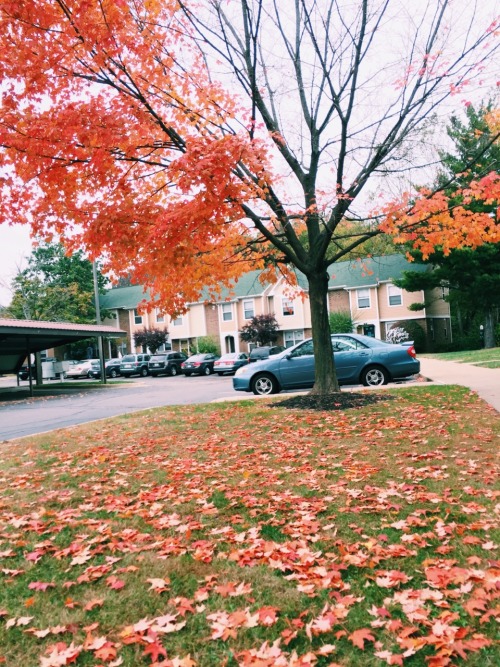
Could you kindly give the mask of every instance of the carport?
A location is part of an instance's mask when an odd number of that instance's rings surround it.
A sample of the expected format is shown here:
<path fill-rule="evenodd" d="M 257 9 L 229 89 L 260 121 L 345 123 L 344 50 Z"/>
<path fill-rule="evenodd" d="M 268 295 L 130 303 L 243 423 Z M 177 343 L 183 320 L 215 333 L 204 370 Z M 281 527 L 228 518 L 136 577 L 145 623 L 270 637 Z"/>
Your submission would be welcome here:
<path fill-rule="evenodd" d="M 30 359 L 30 355 L 44 350 L 61 346 L 91 337 L 95 337 L 102 340 L 103 337 L 120 338 L 126 336 L 126 332 L 111 326 L 74 324 L 70 323 L 24 320 L 0 319 L 0 374 L 17 374 L 22 365 L 25 358 Z M 32 393 L 32 383 L 30 377 L 30 393 Z M 105 382 L 105 373 L 101 373 L 102 378 Z M 104 361 L 102 357 L 100 362 L 104 367 Z M 98 346 L 102 351 L 102 345 Z"/>

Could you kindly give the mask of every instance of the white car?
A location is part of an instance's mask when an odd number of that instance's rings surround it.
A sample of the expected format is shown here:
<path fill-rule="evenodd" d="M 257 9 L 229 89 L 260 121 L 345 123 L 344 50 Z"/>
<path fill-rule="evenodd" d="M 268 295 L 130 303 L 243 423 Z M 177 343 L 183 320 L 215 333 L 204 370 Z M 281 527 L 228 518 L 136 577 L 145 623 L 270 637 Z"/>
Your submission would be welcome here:
<path fill-rule="evenodd" d="M 91 378 L 91 370 L 96 368 L 100 370 L 100 362 L 96 359 L 91 360 L 84 360 L 80 361 L 76 364 L 71 366 L 66 372 L 66 378 L 78 379 L 79 378 Z"/>

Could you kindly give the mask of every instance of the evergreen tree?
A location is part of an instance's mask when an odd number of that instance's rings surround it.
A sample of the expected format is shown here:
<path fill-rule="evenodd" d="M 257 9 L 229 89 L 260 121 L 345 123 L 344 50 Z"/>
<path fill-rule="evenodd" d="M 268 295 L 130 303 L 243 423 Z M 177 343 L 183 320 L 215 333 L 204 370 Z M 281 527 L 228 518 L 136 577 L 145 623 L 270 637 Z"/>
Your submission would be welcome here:
<path fill-rule="evenodd" d="M 494 328 L 499 319 L 500 299 L 500 244 L 486 244 L 473 250 L 469 248 L 449 250 L 438 246 L 424 263 L 420 252 L 412 251 L 414 259 L 431 267 L 428 273 L 405 272 L 404 277 L 396 282 L 401 287 L 409 291 L 416 291 L 440 286 L 450 289 L 447 297 L 457 321 L 459 338 L 469 343 L 476 338 L 479 342 L 479 326 L 484 326 L 484 347 L 495 347 Z M 452 190 L 447 186 L 451 179 L 465 189 L 474 181 L 493 171 L 498 171 L 500 164 L 500 145 L 486 122 L 485 118 L 495 105 L 490 103 L 477 109 L 471 105 L 467 106 L 465 122 L 452 115 L 447 132 L 453 144 L 453 151 L 440 153 L 442 165 L 436 184 L 448 194 Z M 474 201 L 466 205 L 473 212 L 483 211 L 491 215 L 493 225 L 498 224 L 495 202 Z M 450 199 L 450 206 L 463 205 L 462 199 Z M 480 158 L 474 161 L 474 156 L 480 154 Z"/>

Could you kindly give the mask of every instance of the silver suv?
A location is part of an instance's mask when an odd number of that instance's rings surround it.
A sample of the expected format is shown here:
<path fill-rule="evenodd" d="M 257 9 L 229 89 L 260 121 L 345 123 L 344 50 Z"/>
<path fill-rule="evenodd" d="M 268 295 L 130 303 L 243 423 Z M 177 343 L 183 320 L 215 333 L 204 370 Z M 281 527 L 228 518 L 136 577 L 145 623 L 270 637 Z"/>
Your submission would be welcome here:
<path fill-rule="evenodd" d="M 125 377 L 129 377 L 133 375 L 139 375 L 143 377 L 147 376 L 149 372 L 148 369 L 148 363 L 151 356 L 150 354 L 142 354 L 130 354 L 122 356 L 120 367 L 120 374 Z"/>

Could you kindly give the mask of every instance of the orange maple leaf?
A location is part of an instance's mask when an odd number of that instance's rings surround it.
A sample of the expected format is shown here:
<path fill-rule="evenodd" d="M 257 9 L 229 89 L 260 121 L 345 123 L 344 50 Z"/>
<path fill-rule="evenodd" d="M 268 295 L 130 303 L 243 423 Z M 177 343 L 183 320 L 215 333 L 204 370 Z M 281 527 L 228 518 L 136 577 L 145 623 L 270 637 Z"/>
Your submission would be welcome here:
<path fill-rule="evenodd" d="M 348 635 L 348 639 L 356 646 L 362 650 L 364 650 L 364 645 L 365 641 L 369 641 L 374 642 L 375 638 L 371 632 L 369 628 L 361 628 Z"/>

